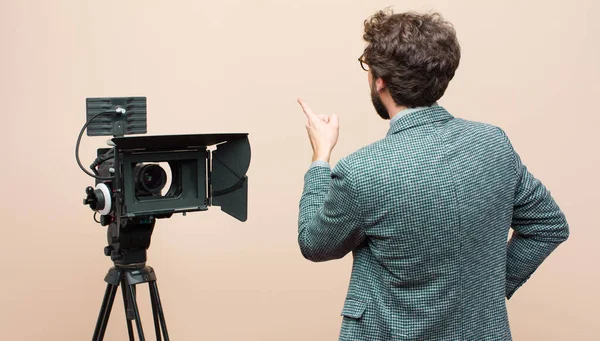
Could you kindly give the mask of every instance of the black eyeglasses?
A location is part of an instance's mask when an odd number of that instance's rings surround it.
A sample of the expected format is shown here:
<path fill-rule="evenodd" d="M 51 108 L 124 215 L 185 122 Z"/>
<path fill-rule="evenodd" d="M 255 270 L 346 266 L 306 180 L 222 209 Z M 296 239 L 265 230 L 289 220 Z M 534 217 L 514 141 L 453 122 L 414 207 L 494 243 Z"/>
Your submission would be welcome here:
<path fill-rule="evenodd" d="M 360 64 L 362 69 L 366 71 L 370 70 L 369 69 L 368 65 L 364 60 L 364 54 L 358 58 L 358 60 Z"/>

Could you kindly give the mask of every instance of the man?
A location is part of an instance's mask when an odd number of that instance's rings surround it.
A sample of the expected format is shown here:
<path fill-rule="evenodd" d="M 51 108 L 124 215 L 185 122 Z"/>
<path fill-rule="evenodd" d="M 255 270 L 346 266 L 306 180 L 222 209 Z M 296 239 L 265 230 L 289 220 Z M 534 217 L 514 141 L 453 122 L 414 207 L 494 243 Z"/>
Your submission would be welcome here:
<path fill-rule="evenodd" d="M 442 97 L 459 64 L 460 50 L 453 26 L 435 14 L 395 13 L 380 11 L 366 21 L 364 35 L 367 45 L 359 61 L 368 74 L 374 108 L 381 118 L 391 120 L 389 131 L 385 137 L 341 159 L 332 171 L 329 166 L 330 154 L 338 140 L 338 118 L 315 114 L 304 101 L 299 100 L 307 118 L 307 129 L 314 152 L 313 163 L 305 176 L 305 185 L 300 202 L 298 243 L 304 257 L 315 262 L 339 259 L 353 252 L 353 266 L 348 292 L 342 311 L 343 320 L 339 340 L 512 340 L 505 303 L 559 244 L 567 239 L 569 231 L 565 217 L 543 184 L 528 171 L 502 130 L 490 125 L 456 118 L 436 102 Z M 510 227 L 514 233 L 507 244 Z"/>

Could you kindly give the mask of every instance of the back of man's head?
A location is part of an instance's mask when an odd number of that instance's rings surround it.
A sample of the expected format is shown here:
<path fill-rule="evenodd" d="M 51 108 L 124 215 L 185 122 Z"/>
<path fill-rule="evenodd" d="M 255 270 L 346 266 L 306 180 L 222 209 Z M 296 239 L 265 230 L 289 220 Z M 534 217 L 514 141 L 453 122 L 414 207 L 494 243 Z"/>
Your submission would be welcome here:
<path fill-rule="evenodd" d="M 412 12 L 394 14 L 391 10 L 378 12 L 365 21 L 363 37 L 367 43 L 364 53 L 364 59 L 370 70 L 374 79 L 381 78 L 385 83 L 396 105 L 408 107 L 429 106 L 433 104 L 443 96 L 459 64 L 461 52 L 454 27 L 437 13 L 427 14 L 420 14 Z"/>

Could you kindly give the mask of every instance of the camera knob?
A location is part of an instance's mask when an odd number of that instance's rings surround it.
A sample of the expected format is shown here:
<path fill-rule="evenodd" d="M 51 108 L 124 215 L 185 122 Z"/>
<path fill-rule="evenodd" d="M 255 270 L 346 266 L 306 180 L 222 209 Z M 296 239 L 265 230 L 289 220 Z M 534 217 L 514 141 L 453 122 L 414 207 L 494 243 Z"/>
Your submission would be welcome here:
<path fill-rule="evenodd" d="M 111 246 L 107 246 L 104 248 L 104 252 L 105 256 L 110 256 L 111 254 L 112 248 Z"/>
<path fill-rule="evenodd" d="M 86 194 L 87 194 L 86 198 L 83 199 L 83 204 L 85 205 L 89 205 L 92 210 L 96 210 L 97 208 L 98 203 L 98 199 L 96 195 L 95 190 L 93 187 L 89 186 L 86 189 Z"/>
<path fill-rule="evenodd" d="M 112 222 L 112 218 L 110 216 L 102 215 L 100 218 L 100 222 L 102 226 L 107 226 Z"/>

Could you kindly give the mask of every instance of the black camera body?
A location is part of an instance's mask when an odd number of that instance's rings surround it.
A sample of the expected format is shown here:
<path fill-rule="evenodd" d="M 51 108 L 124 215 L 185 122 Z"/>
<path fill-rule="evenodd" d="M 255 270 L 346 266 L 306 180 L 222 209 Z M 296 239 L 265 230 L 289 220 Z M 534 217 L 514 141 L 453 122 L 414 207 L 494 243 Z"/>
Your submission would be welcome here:
<path fill-rule="evenodd" d="M 96 180 L 96 191 L 105 185 L 112 196 L 107 200 L 98 200 L 96 209 L 103 212 L 112 211 L 115 216 L 130 218 L 151 216 L 160 217 L 169 217 L 174 213 L 182 213 L 207 210 L 209 206 L 222 206 L 222 210 L 241 221 L 247 220 L 247 177 L 245 173 L 249 165 L 250 153 L 247 134 L 207 134 L 203 135 L 180 135 L 113 138 L 114 148 L 98 148 L 98 158 L 105 159 L 98 167 L 99 177 L 111 177 L 112 180 Z M 209 150 L 208 146 L 218 144 L 214 151 Z M 168 178 L 170 183 L 169 188 L 165 190 Z M 168 166 L 167 171 L 161 164 Z"/>
<path fill-rule="evenodd" d="M 87 187 L 84 203 L 101 216 L 98 223 L 108 227 L 108 244 L 104 252 L 116 263 L 121 265 L 144 263 L 156 219 L 170 218 L 174 214 L 208 210 L 212 206 L 220 206 L 222 211 L 241 221 L 247 221 L 247 200 L 248 178 L 245 174 L 250 165 L 250 147 L 247 133 L 226 134 L 163 135 L 126 137 L 125 134 L 142 134 L 146 132 L 146 97 L 119 97 L 115 98 L 87 98 L 87 121 L 80 135 L 86 127 L 89 136 L 114 135 L 109 142 L 110 148 L 98 148 L 95 162 L 89 167 L 95 174 L 87 173 L 96 179 L 94 187 Z"/>

